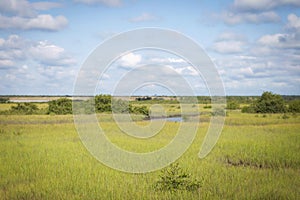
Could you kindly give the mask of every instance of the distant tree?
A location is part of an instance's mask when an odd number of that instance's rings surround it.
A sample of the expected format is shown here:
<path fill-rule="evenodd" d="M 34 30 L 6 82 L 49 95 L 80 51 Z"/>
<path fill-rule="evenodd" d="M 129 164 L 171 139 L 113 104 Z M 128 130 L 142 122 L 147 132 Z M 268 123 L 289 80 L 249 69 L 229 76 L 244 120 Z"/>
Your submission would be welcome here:
<path fill-rule="evenodd" d="M 282 97 L 283 96 L 277 95 L 279 94 L 274 94 L 271 92 L 264 92 L 260 98 L 259 98 L 255 104 L 255 108 L 256 112 L 261 113 L 282 113 L 286 111 L 285 103 Z"/>
<path fill-rule="evenodd" d="M 0 103 L 5 103 L 9 102 L 9 98 L 5 97 L 0 97 Z"/>
<path fill-rule="evenodd" d="M 138 106 L 136 107 L 132 107 L 130 112 L 136 114 L 140 114 L 144 115 L 149 116 L 149 109 L 145 106 Z"/>
<path fill-rule="evenodd" d="M 99 95 L 95 96 L 95 111 L 98 112 L 110 112 L 112 111 L 111 106 L 111 104 L 112 100 L 111 95 Z"/>
<path fill-rule="evenodd" d="M 274 94 L 271 92 L 264 92 L 261 96 L 260 98 L 259 98 L 255 101 L 248 107 L 243 107 L 242 112 L 264 113 L 282 113 L 286 112 L 286 108 L 285 103 L 282 97 L 283 96 L 277 95 L 279 94 Z"/>
<path fill-rule="evenodd" d="M 292 100 L 294 101 L 290 101 L 288 105 L 288 111 L 294 113 L 300 113 L 300 100 Z"/>
<path fill-rule="evenodd" d="M 238 102 L 234 101 L 231 101 L 227 102 L 227 107 L 226 108 L 230 110 L 235 110 L 240 108 L 240 106 Z"/>
<path fill-rule="evenodd" d="M 128 102 L 124 100 L 120 99 L 113 99 L 111 95 L 98 95 L 96 96 L 95 97 L 95 111 L 100 113 L 103 112 L 111 112 L 113 111 L 115 113 L 130 113 L 146 115 L 148 116 L 149 115 L 149 111 L 146 106 L 140 106 L 134 107 Z"/>
<path fill-rule="evenodd" d="M 72 114 L 72 100 L 67 98 L 59 98 L 61 99 L 53 100 L 48 102 L 49 107 L 48 108 L 48 114 L 52 114 L 50 113 L 61 115 L 68 114 Z"/>

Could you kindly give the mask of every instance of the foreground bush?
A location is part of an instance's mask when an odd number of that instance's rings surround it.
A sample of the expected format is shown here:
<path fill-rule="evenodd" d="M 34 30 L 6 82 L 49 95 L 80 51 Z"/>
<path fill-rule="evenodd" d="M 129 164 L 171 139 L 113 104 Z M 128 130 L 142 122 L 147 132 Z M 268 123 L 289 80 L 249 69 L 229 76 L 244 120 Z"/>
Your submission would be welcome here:
<path fill-rule="evenodd" d="M 197 179 L 193 179 L 191 175 L 192 174 L 187 173 L 186 171 L 182 170 L 178 163 L 175 163 L 166 168 L 161 171 L 160 179 L 156 182 L 155 186 L 154 186 L 156 190 L 161 191 L 168 191 L 173 192 L 179 190 L 197 191 L 200 187 L 200 183 Z"/>

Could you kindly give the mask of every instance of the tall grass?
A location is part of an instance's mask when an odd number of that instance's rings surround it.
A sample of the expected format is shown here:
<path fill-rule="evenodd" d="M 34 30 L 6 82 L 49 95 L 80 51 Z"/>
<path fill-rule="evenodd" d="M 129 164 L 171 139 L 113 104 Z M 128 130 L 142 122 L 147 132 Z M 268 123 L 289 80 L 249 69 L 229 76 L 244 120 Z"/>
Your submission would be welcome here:
<path fill-rule="evenodd" d="M 300 133 L 300 117 L 291 117 L 287 119 L 277 118 L 281 115 L 273 115 L 264 117 L 233 112 L 227 117 L 225 127 L 217 144 L 211 153 L 204 159 L 199 159 L 197 155 L 209 124 L 206 120 L 200 122 L 196 139 L 189 149 L 177 162 L 201 182 L 201 188 L 196 191 L 184 191 L 170 192 L 156 191 L 153 186 L 159 178 L 160 171 L 143 174 L 132 174 L 120 172 L 105 166 L 92 157 L 82 144 L 76 132 L 71 115 L 61 116 L 0 116 L 0 199 L 300 199 Z M 111 115 L 97 116 L 103 120 L 101 124 L 112 142 L 129 151 L 146 152 L 158 149 L 165 145 L 174 137 L 179 123 L 168 122 L 160 134 L 149 140 L 128 139 L 111 120 Z"/>

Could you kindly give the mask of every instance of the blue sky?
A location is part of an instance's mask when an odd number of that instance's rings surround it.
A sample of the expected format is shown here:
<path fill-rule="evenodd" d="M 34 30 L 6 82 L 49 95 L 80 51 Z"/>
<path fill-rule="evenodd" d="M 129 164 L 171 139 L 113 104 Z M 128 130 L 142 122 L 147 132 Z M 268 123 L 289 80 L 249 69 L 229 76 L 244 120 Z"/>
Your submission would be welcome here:
<path fill-rule="evenodd" d="M 227 95 L 259 95 L 264 91 L 271 91 L 275 93 L 300 96 L 300 0 L 229 0 L 219 1 L 199 0 L 195 1 L 119 0 L 68 0 L 47 1 L 9 0 L 0 2 L 0 95 L 59 95 L 72 94 L 74 82 L 82 64 L 92 51 L 106 39 L 116 34 L 138 28 L 149 27 L 167 28 L 180 32 L 196 41 L 213 61 L 223 81 L 225 89 Z M 180 74 L 191 82 L 197 95 L 207 95 L 205 84 L 194 72 L 193 68 L 186 62 L 182 62 L 179 57 L 167 53 L 148 51 L 136 51 L 128 54 L 116 61 L 107 72 L 104 79 L 99 82 L 98 91 L 102 93 L 113 93 L 112 86 L 119 81 L 121 76 L 133 67 L 148 64 L 157 64 L 168 67 Z M 164 94 L 164 89 L 145 87 L 140 90 L 140 94 Z"/>

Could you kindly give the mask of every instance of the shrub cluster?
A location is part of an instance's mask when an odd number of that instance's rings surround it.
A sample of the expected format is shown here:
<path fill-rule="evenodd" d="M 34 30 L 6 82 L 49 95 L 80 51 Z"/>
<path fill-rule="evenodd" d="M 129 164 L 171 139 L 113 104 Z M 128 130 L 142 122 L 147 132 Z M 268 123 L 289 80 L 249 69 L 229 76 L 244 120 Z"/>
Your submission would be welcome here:
<path fill-rule="evenodd" d="M 132 105 L 131 105 L 126 101 L 119 99 L 114 99 L 109 95 L 98 95 L 93 98 L 95 99 L 91 99 L 84 101 L 80 101 L 74 102 L 74 106 L 76 107 L 76 111 L 80 113 L 90 114 L 95 112 L 98 113 L 110 112 L 119 113 L 131 113 L 140 114 L 148 116 L 149 115 L 149 111 L 146 106 L 133 107 Z M 49 106 L 48 110 L 48 114 L 72 114 L 73 111 L 72 106 L 72 100 L 67 98 L 62 98 L 48 102 Z"/>
<path fill-rule="evenodd" d="M 277 94 L 273 94 L 272 92 L 264 92 L 261 96 L 260 98 L 259 98 L 250 105 L 242 108 L 242 112 L 253 113 L 285 113 L 287 110 L 285 103 L 282 97 L 283 96 L 281 96 Z"/>
<path fill-rule="evenodd" d="M 10 110 L 8 111 L 10 115 L 11 114 L 16 114 L 25 115 L 38 114 L 39 109 L 38 109 L 37 105 L 36 105 L 32 103 L 19 103 L 15 106 L 12 106 Z"/>

